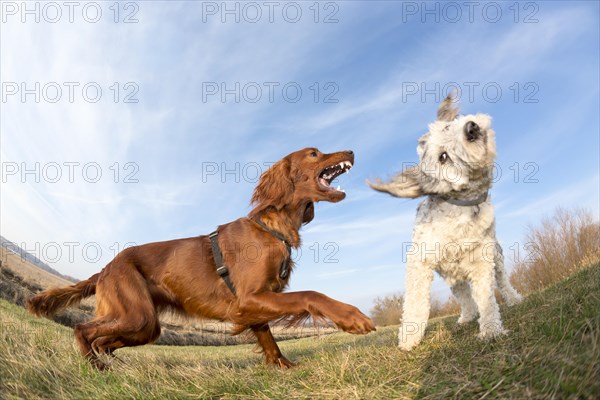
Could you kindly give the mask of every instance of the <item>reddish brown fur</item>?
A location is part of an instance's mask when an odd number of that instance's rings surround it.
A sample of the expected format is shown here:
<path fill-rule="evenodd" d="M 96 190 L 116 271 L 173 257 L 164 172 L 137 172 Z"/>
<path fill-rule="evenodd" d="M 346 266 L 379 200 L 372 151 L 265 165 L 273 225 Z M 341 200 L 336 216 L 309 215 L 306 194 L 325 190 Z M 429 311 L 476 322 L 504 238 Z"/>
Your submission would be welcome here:
<path fill-rule="evenodd" d="M 316 180 L 324 168 L 343 161 L 353 162 L 353 152 L 322 154 L 316 149 L 308 148 L 290 154 L 263 173 L 252 197 L 253 208 L 248 217 L 218 227 L 219 243 L 236 291 L 235 296 L 217 273 L 208 236 L 203 236 L 141 245 L 124 250 L 100 272 L 87 280 L 66 288 L 46 290 L 28 301 L 29 310 L 36 315 L 49 316 L 61 308 L 72 305 L 85 297 L 96 294 L 97 302 L 96 316 L 92 321 L 75 326 L 75 334 L 81 353 L 100 369 L 106 367 L 97 357 L 98 352 L 110 354 L 120 347 L 142 345 L 156 340 L 160 333 L 158 314 L 164 310 L 175 310 L 188 315 L 234 322 L 241 330 L 252 329 L 268 362 L 285 368 L 294 365 L 281 354 L 268 325 L 269 321 L 287 318 L 298 321 L 308 316 L 329 319 L 346 332 L 364 334 L 375 329 L 372 321 L 353 306 L 336 301 L 320 293 L 312 291 L 281 293 L 288 283 L 288 278 L 282 280 L 279 276 L 280 265 L 289 255 L 285 245 L 252 220 L 260 220 L 270 228 L 283 234 L 293 247 L 300 247 L 299 229 L 314 218 L 314 201 L 338 202 L 345 197 L 344 193 L 323 188 Z"/>

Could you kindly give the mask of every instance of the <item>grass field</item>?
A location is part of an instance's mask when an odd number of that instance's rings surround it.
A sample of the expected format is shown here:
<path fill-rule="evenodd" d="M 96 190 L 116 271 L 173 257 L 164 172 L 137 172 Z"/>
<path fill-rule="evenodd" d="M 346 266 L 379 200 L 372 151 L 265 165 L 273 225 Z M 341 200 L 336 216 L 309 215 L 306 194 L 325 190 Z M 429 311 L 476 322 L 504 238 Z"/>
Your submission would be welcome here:
<path fill-rule="evenodd" d="M 290 370 L 280 370 L 262 365 L 262 356 L 252 352 L 253 345 L 218 347 L 177 347 L 149 346 L 119 350 L 110 372 L 96 372 L 77 354 L 71 330 L 50 321 L 32 318 L 21 308 L 4 301 L 0 301 L 0 398 L 100 398 L 105 399 L 144 398 L 326 398 L 394 399 L 411 398 L 600 398 L 600 265 L 587 269 L 543 292 L 532 294 L 521 305 L 501 310 L 510 335 L 492 342 L 483 342 L 476 339 L 477 325 L 456 326 L 456 316 L 432 321 L 424 343 L 411 353 L 401 352 L 396 346 L 396 327 L 382 328 L 375 333 L 361 337 L 340 333 L 319 337 L 280 342 L 284 355 L 301 364 Z"/>

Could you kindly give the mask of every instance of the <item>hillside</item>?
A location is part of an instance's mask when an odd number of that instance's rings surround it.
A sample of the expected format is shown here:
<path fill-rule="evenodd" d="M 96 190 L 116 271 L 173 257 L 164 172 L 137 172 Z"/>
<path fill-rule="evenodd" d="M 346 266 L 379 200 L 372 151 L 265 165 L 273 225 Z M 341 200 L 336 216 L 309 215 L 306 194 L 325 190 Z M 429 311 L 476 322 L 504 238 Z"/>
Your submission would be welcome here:
<path fill-rule="evenodd" d="M 261 356 L 252 352 L 253 345 L 218 347 L 179 347 L 149 346 L 119 350 L 110 372 L 96 372 L 76 352 L 71 330 L 47 320 L 31 318 L 23 309 L 0 300 L 0 398 L 320 398 L 333 399 L 346 398 L 377 399 L 410 398 L 599 398 L 600 391 L 600 265 L 595 265 L 542 292 L 533 294 L 518 306 L 501 310 L 510 335 L 492 342 L 482 342 L 476 339 L 477 323 L 456 326 L 456 316 L 433 321 L 422 345 L 410 353 L 402 353 L 396 346 L 396 327 L 384 328 L 362 338 L 343 333 L 281 342 L 282 351 L 291 359 L 301 363 L 290 371 L 282 371 L 262 365 Z"/>
<path fill-rule="evenodd" d="M 21 257 L 21 255 L 4 246 L 0 246 L 0 298 L 24 307 L 27 299 L 34 294 L 45 288 L 67 286 L 74 283 L 61 276 L 43 269 L 33 263 L 26 257 Z M 78 307 L 61 311 L 53 318 L 57 322 L 69 326 L 82 322 L 90 318 L 95 302 L 91 299 L 87 299 Z"/>
<path fill-rule="evenodd" d="M 42 261 L 37 257 L 24 249 L 15 243 L 7 239 L 0 235 L 0 246 L 2 250 L 6 250 L 6 254 L 7 254 L 20 258 L 24 265 L 31 265 L 50 274 L 59 278 L 63 281 L 67 281 L 71 283 L 79 281 L 71 276 L 61 274 L 46 263 Z M 35 274 L 40 275 L 36 271 Z"/>

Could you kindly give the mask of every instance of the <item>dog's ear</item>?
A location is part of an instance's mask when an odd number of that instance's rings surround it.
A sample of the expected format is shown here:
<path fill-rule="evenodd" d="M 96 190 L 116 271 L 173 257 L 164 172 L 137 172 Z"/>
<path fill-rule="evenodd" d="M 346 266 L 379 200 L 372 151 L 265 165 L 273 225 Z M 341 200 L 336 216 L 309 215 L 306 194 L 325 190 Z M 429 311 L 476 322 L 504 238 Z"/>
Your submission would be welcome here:
<path fill-rule="evenodd" d="M 426 144 L 430 136 L 429 132 L 420 137 L 418 143 L 417 150 L 417 154 L 418 154 L 420 159 L 423 159 L 423 154 L 424 156 Z"/>
<path fill-rule="evenodd" d="M 459 112 L 459 108 L 456 106 L 454 92 L 450 92 L 444 100 L 440 105 L 437 112 L 437 119 L 441 121 L 452 121 L 458 116 Z"/>
<path fill-rule="evenodd" d="M 286 205 L 292 202 L 294 190 L 294 184 L 291 177 L 291 164 L 289 160 L 284 158 L 273 165 L 267 170 L 261 174 L 259 182 L 252 195 L 251 204 L 256 205 L 256 209 L 263 210 L 269 207 L 275 207 L 278 211 Z"/>
<path fill-rule="evenodd" d="M 376 191 L 388 193 L 395 197 L 412 198 L 416 198 L 425 195 L 425 193 L 422 188 L 423 176 L 418 165 L 407 168 L 401 173 L 392 178 L 389 182 L 384 182 L 377 178 L 374 182 L 367 181 L 367 184 Z"/>
<path fill-rule="evenodd" d="M 314 204 L 313 202 L 309 202 L 306 207 L 304 211 L 303 218 L 303 224 L 307 224 L 311 222 L 314 218 Z"/>

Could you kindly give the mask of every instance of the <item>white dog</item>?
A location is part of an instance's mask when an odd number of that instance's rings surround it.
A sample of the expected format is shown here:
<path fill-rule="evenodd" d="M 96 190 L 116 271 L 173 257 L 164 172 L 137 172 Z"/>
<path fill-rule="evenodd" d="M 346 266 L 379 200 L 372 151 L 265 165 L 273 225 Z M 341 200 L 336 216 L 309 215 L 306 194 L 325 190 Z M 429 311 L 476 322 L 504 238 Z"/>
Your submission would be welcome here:
<path fill-rule="evenodd" d="M 418 207 L 412 242 L 406 251 L 407 258 L 406 290 L 399 336 L 399 347 L 408 351 L 419 343 L 423 337 L 430 310 L 430 292 L 434 271 L 438 272 L 450 286 L 461 307 L 460 323 L 472 321 L 479 315 L 480 338 L 496 337 L 504 333 L 494 292 L 496 285 L 508 305 L 519 303 L 521 297 L 512 287 L 505 272 L 502 251 L 496 238 L 494 211 L 488 191 L 492 183 L 492 169 L 496 154 L 495 134 L 491 126 L 491 117 L 484 114 L 461 116 L 450 94 L 439 107 L 437 120 L 429 125 L 429 131 L 419 139 L 417 150 L 420 160 L 420 164 L 409 167 L 386 183 L 378 181 L 369 184 L 373 189 L 399 197 L 413 198 L 427 196 Z"/>

